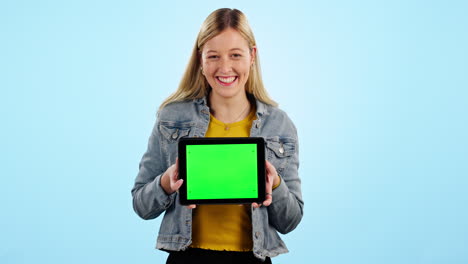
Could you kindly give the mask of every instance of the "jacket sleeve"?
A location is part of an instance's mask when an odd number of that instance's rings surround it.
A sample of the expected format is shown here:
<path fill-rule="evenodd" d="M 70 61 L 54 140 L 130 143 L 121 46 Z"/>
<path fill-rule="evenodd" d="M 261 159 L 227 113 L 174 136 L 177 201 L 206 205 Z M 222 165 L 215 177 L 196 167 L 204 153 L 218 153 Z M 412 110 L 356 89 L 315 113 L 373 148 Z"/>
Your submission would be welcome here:
<path fill-rule="evenodd" d="M 281 182 L 279 186 L 273 190 L 272 194 L 273 200 L 271 205 L 267 208 L 270 225 L 271 225 L 282 234 L 288 233 L 295 229 L 302 219 L 303 213 L 303 204 L 301 189 L 301 181 L 298 174 L 298 169 L 299 165 L 298 154 L 299 150 L 298 146 L 298 142 L 296 139 L 296 151 L 290 158 L 288 164 L 281 175 Z"/>
<path fill-rule="evenodd" d="M 175 194 L 167 195 L 160 184 L 161 177 L 167 168 L 164 166 L 160 141 L 160 134 L 158 126 L 158 122 L 156 122 L 149 139 L 147 150 L 144 154 L 139 165 L 139 171 L 134 186 L 131 191 L 133 199 L 133 207 L 135 212 L 142 218 L 146 220 L 156 218 L 171 205 Z"/>

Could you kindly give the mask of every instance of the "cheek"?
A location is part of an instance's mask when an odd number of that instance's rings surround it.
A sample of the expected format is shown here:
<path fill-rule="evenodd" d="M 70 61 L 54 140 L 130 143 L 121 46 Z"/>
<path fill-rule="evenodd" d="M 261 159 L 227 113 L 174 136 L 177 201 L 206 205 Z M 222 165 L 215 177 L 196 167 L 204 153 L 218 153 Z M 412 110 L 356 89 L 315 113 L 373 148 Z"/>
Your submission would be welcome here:
<path fill-rule="evenodd" d="M 249 62 L 245 61 L 244 63 L 243 61 L 241 65 L 239 65 L 240 69 L 242 69 L 243 74 L 244 74 L 248 75 L 250 71 L 250 67 L 251 67 Z"/>
<path fill-rule="evenodd" d="M 203 66 L 203 72 L 206 74 L 204 75 L 209 75 L 213 74 L 214 69 L 217 68 L 212 64 L 214 63 L 204 63 L 202 64 Z M 210 76 L 206 76 L 208 77 Z"/>
<path fill-rule="evenodd" d="M 248 78 L 249 77 L 250 69 L 248 67 L 244 67 L 242 70 L 242 74 L 244 78 Z"/>

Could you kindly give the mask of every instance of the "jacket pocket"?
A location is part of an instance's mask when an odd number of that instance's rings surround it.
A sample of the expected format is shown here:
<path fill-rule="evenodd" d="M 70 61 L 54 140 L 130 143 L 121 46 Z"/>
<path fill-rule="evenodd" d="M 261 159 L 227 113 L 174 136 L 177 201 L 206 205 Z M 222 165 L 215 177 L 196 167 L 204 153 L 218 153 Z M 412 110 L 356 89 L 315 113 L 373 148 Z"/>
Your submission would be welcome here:
<path fill-rule="evenodd" d="M 292 155 L 296 153 L 296 141 L 294 138 L 284 137 L 265 137 L 266 147 L 266 159 L 271 162 L 276 169 L 278 173 L 282 174 L 283 171 L 286 167 L 291 158 Z"/>
<path fill-rule="evenodd" d="M 181 122 L 165 121 L 161 121 L 160 124 L 160 131 L 165 140 L 169 143 L 177 143 L 180 138 L 188 136 L 192 127 L 194 124 L 190 122 Z"/>
<path fill-rule="evenodd" d="M 159 128 L 161 136 L 161 147 L 165 162 L 167 167 L 168 167 L 175 163 L 176 159 L 178 155 L 178 144 L 179 139 L 185 137 L 189 136 L 192 128 L 195 124 L 191 122 L 184 122 L 164 121 L 160 121 Z"/>

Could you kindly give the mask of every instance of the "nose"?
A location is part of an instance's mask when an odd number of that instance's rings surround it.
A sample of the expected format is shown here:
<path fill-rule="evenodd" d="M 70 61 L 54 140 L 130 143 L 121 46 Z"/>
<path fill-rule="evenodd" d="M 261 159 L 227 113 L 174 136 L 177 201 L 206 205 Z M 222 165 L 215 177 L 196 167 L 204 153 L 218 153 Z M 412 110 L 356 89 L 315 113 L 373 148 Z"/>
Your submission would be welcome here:
<path fill-rule="evenodd" d="M 225 57 L 224 57 L 220 59 L 219 66 L 219 71 L 222 73 L 230 73 L 232 69 L 232 63 L 230 59 Z"/>

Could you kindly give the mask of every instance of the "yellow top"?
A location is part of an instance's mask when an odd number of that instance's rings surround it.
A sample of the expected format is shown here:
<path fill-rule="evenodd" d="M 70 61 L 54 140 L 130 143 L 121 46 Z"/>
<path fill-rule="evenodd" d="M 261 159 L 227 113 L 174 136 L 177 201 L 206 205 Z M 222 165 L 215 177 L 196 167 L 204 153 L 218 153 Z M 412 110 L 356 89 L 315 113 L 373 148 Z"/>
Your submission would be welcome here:
<path fill-rule="evenodd" d="M 214 250 L 241 251 L 252 251 L 253 246 L 250 204 L 242 204 L 240 205 L 198 205 L 193 213 L 192 239 L 192 243 L 190 247 Z M 225 124 L 211 115 L 208 129 L 206 133 L 206 137 L 249 137 L 252 123 L 256 118 L 255 113 L 255 108 L 246 119 L 241 121 L 229 124 Z"/>

